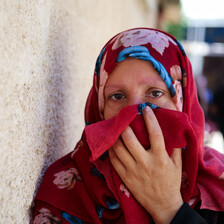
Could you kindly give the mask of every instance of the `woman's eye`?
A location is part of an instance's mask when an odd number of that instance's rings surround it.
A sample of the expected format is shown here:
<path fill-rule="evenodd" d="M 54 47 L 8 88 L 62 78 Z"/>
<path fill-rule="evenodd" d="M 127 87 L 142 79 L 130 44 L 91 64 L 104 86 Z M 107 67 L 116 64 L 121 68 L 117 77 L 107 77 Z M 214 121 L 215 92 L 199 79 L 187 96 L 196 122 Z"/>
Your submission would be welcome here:
<path fill-rule="evenodd" d="M 108 98 L 115 100 L 119 100 L 124 98 L 124 95 L 120 93 L 117 93 L 112 95 Z"/>
<path fill-rule="evenodd" d="M 149 95 L 151 97 L 152 97 L 156 98 L 161 96 L 162 94 L 163 96 L 163 92 L 156 90 L 152 91 Z"/>

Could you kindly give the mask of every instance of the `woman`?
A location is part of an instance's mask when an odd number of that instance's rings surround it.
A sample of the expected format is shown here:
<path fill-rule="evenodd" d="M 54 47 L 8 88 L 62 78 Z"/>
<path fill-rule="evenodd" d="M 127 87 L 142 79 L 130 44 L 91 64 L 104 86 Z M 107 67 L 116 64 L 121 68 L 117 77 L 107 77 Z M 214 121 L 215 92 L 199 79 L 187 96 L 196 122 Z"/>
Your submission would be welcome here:
<path fill-rule="evenodd" d="M 203 113 L 199 105 L 190 63 L 184 52 L 183 48 L 175 38 L 165 32 L 146 28 L 137 28 L 120 33 L 111 39 L 105 46 L 98 57 L 94 75 L 93 86 L 88 97 L 85 110 L 86 127 L 80 140 L 73 151 L 50 166 L 46 173 L 36 197 L 34 223 L 159 223 L 221 223 L 224 219 L 224 156 L 211 149 L 204 148 L 203 143 L 204 121 Z"/>

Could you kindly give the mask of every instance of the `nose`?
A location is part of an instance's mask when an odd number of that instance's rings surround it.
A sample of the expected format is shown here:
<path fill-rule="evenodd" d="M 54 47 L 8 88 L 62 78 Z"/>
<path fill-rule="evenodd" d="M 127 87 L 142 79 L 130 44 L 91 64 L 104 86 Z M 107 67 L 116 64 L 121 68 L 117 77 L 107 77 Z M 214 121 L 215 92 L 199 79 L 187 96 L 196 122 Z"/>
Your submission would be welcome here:
<path fill-rule="evenodd" d="M 128 101 L 128 105 L 133 105 L 137 104 L 146 103 L 147 100 L 146 99 L 144 95 L 138 92 L 135 92 L 134 94 L 130 96 Z"/>

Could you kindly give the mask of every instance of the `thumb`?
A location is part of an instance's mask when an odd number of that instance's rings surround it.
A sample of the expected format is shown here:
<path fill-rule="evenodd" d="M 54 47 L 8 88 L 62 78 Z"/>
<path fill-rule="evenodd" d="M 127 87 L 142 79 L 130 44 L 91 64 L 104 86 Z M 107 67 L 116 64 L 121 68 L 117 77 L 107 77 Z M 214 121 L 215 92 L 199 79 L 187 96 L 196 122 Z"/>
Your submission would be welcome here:
<path fill-rule="evenodd" d="M 170 157 L 173 161 L 177 168 L 181 169 L 182 167 L 182 152 L 181 148 L 174 148 L 172 153 Z"/>

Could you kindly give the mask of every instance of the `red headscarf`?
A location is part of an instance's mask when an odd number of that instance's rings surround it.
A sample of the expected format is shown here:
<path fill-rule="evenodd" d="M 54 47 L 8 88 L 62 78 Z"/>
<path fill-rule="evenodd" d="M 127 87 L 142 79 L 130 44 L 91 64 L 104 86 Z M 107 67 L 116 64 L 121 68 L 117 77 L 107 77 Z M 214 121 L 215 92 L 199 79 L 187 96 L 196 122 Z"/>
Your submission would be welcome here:
<path fill-rule="evenodd" d="M 86 103 L 85 114 L 86 127 L 82 137 L 73 151 L 50 166 L 46 173 L 36 197 L 37 207 L 34 220 L 36 224 L 50 217 L 56 224 L 61 217 L 66 223 L 149 223 L 150 215 L 144 209 L 132 196 L 110 163 L 107 151 L 115 142 L 125 128 L 130 125 L 141 143 L 146 149 L 149 145 L 146 129 L 140 111 L 147 105 L 152 107 L 162 129 L 168 154 L 172 153 L 172 148 L 182 148 L 183 168 L 181 191 L 183 200 L 194 206 L 196 202 L 201 201 L 201 208 L 205 208 L 218 211 L 224 211 L 224 156 L 216 151 L 208 148 L 204 148 L 203 142 L 204 124 L 204 118 L 202 110 L 198 102 L 191 66 L 180 43 L 172 36 L 159 30 L 144 28 L 137 28 L 120 33 L 111 39 L 105 46 L 98 57 L 95 70 L 93 84 Z M 167 86 L 178 111 L 173 111 L 157 107 L 149 103 L 138 105 L 133 105 L 122 109 L 118 115 L 108 120 L 104 120 L 103 116 L 104 106 L 104 98 L 103 93 L 107 78 L 116 65 L 116 64 L 128 57 L 132 57 L 151 62 Z"/>

